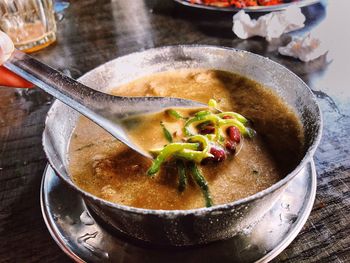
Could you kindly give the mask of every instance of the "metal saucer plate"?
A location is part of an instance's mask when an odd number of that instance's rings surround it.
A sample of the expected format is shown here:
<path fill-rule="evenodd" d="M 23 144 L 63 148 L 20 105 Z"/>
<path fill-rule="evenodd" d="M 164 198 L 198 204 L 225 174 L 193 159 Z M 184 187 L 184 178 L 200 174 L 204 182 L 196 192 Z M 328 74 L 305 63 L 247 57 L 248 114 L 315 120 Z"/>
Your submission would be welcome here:
<path fill-rule="evenodd" d="M 55 173 L 52 168 L 48 165 L 44 173 L 41 188 L 41 206 L 44 219 L 51 235 L 62 250 L 70 257 L 78 262 L 206 262 L 253 262 L 267 262 L 271 260 L 287 247 L 297 235 L 306 221 L 311 211 L 315 199 L 316 189 L 316 173 L 314 163 L 312 159 L 301 172 L 290 182 L 285 191 L 269 212 L 257 223 L 231 239 L 194 247 L 176 248 L 170 247 L 158 247 L 128 238 L 119 234 L 109 232 L 91 217 L 81 197 L 64 183 Z"/>
<path fill-rule="evenodd" d="M 191 3 L 191 1 L 189 0 L 174 0 L 174 1 L 186 6 L 193 7 L 201 9 L 220 11 L 237 12 L 243 10 L 246 12 L 268 12 L 275 11 L 284 10 L 289 7 L 289 6 L 294 5 L 298 7 L 303 7 L 307 6 L 312 5 L 319 2 L 321 0 L 301 0 L 294 2 L 269 6 L 259 6 L 242 8 L 230 7 L 220 7 L 201 4 Z"/>

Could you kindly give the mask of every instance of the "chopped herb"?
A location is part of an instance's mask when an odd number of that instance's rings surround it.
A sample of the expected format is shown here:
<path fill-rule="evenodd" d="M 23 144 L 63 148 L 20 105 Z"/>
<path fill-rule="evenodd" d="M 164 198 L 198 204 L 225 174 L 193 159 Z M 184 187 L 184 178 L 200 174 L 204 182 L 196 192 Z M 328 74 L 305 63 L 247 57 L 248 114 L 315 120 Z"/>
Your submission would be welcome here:
<path fill-rule="evenodd" d="M 255 175 L 259 175 L 259 171 L 254 169 L 253 171 L 252 169 L 252 173 Z"/>
<path fill-rule="evenodd" d="M 170 109 L 165 112 L 176 119 L 187 119 L 181 115 L 178 111 L 171 109 Z"/>
<path fill-rule="evenodd" d="M 164 122 L 160 122 L 161 128 L 162 126 L 163 133 L 167 141 L 171 143 L 173 142 L 173 138 L 171 134 L 168 130 L 163 123 Z"/>
<path fill-rule="evenodd" d="M 79 151 L 89 148 L 98 144 L 105 143 L 110 143 L 116 141 L 116 139 L 107 139 L 97 142 L 88 144 L 81 147 L 75 150 L 75 151 Z"/>
<path fill-rule="evenodd" d="M 248 127 L 246 128 L 247 132 L 247 135 L 251 138 L 255 137 L 256 135 L 256 131 L 253 129 Z"/>
<path fill-rule="evenodd" d="M 95 143 L 90 143 L 88 144 L 83 146 L 75 150 L 76 151 L 81 151 L 81 150 L 89 148 L 95 145 Z"/>

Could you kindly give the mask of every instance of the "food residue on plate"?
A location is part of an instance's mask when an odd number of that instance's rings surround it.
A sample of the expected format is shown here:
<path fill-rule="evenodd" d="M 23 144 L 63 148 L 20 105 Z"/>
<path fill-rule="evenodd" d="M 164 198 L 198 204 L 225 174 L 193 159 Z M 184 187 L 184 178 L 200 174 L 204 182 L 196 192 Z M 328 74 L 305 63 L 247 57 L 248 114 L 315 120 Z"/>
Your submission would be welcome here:
<path fill-rule="evenodd" d="M 232 7 L 241 8 L 259 6 L 268 6 L 282 4 L 286 2 L 288 2 L 284 0 L 186 0 L 193 4 L 200 4 L 218 7 Z"/>

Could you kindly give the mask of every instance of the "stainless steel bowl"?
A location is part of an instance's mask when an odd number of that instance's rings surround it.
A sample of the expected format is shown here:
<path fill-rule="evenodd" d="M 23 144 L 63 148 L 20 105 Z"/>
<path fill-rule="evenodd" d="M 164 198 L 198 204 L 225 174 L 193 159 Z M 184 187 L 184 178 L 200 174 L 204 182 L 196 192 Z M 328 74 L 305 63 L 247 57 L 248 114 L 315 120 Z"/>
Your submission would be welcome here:
<path fill-rule="evenodd" d="M 195 46 L 171 46 L 152 49 L 118 58 L 100 66 L 81 77 L 80 81 L 95 89 L 107 92 L 110 89 L 139 77 L 163 71 L 185 68 L 201 68 L 218 69 L 237 73 L 259 82 L 276 91 L 296 112 L 302 122 L 305 133 L 307 151 L 305 155 L 297 167 L 283 179 L 267 189 L 251 196 L 231 203 L 205 208 L 189 210 L 177 210 L 173 211 L 140 209 L 112 203 L 96 197 L 84 191 L 73 183 L 67 171 L 68 162 L 67 153 L 70 137 L 79 117 L 78 113 L 58 101 L 54 103 L 47 116 L 46 125 L 43 136 L 44 149 L 51 165 L 57 173 L 68 185 L 81 194 L 89 208 L 110 226 L 134 238 L 162 245 L 173 245 L 177 246 L 201 244 L 231 237 L 257 223 L 276 201 L 287 185 L 300 171 L 312 157 L 320 140 L 322 122 L 319 108 L 315 98 L 305 83 L 288 69 L 266 58 L 244 51 L 227 48 L 211 46 Z"/>

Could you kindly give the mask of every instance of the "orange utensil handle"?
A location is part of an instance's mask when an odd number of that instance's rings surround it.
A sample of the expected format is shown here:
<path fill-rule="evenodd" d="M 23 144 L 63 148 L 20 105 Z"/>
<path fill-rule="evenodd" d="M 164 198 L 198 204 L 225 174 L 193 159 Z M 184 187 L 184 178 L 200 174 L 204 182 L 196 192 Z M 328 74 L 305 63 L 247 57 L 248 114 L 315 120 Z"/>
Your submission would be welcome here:
<path fill-rule="evenodd" d="M 35 86 L 34 85 L 26 80 L 25 80 L 9 70 L 2 66 L 0 66 L 0 86 L 14 87 L 17 88 L 32 88 Z"/>

